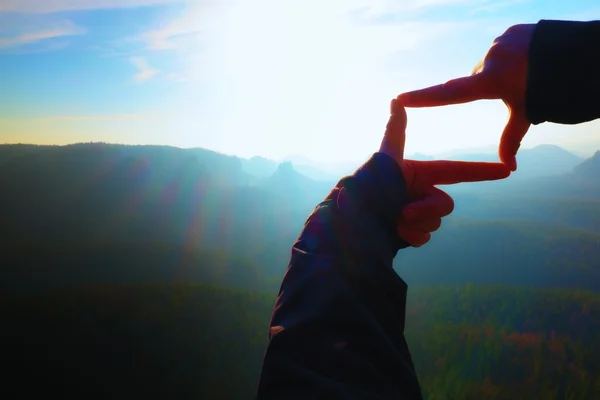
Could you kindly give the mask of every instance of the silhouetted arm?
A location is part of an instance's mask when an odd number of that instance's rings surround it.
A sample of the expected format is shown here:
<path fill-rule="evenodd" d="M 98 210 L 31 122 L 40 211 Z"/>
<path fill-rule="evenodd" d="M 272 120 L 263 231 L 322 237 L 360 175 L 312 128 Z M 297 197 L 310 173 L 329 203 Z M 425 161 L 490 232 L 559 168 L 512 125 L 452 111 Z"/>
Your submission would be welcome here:
<path fill-rule="evenodd" d="M 527 80 L 526 109 L 528 119 L 534 124 L 549 122 L 575 124 L 590 121 L 600 117 L 600 21 L 582 22 L 542 20 L 537 23 L 532 39 L 529 52 L 529 66 Z"/>
<path fill-rule="evenodd" d="M 407 285 L 393 270 L 392 262 L 398 250 L 408 245 L 396 236 L 395 225 L 402 209 L 409 201 L 404 179 L 397 163 L 385 154 L 377 153 L 354 174 L 341 180 L 323 202 L 314 210 L 293 247 L 290 262 L 281 286 L 270 324 L 270 341 L 265 355 L 258 391 L 258 399 L 421 399 L 419 384 L 404 336 L 405 309 Z"/>

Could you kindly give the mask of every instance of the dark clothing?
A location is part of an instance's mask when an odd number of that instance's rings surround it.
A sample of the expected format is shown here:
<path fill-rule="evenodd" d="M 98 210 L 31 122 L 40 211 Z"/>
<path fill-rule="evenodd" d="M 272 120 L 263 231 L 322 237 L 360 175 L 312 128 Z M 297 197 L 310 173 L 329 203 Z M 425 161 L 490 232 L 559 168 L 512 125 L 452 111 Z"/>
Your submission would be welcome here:
<path fill-rule="evenodd" d="M 309 217 L 302 232 L 292 248 L 291 260 L 285 274 L 272 316 L 269 333 L 270 341 L 265 355 L 257 399 L 355 399 L 359 400 L 382 399 L 406 400 L 423 399 L 404 333 L 407 285 L 392 268 L 392 262 L 398 250 L 409 246 L 395 234 L 395 224 L 403 207 L 410 202 L 401 169 L 393 159 L 384 154 L 377 153 L 351 176 L 342 179 Z M 598 59 L 598 24 L 587 25 L 540 22 L 540 29 L 534 36 L 528 94 L 528 113 L 535 123 L 546 120 L 581 121 L 598 117 L 598 104 L 600 63 Z M 566 55 L 575 64 L 572 68 L 559 61 Z M 581 75 L 585 75 L 585 87 L 571 88 L 572 84 L 583 85 Z M 549 42 L 559 43 L 556 49 L 550 47 Z M 557 108 L 554 104 L 560 104 L 566 108 Z"/>
<path fill-rule="evenodd" d="M 549 122 L 568 124 L 575 124 L 600 118 L 600 21 L 582 22 L 541 20 L 536 26 L 530 47 L 526 101 L 527 117 L 534 124 Z"/>
<path fill-rule="evenodd" d="M 407 284 L 393 271 L 392 262 L 398 250 L 408 246 L 395 234 L 395 223 L 402 209 L 409 201 L 402 172 L 396 162 L 386 154 L 377 153 L 351 176 L 343 178 L 309 217 L 302 232 L 293 247 L 291 257 L 274 310 L 269 331 L 270 341 L 265 357 L 258 392 L 258 399 L 421 399 L 420 389 L 403 332 Z"/>

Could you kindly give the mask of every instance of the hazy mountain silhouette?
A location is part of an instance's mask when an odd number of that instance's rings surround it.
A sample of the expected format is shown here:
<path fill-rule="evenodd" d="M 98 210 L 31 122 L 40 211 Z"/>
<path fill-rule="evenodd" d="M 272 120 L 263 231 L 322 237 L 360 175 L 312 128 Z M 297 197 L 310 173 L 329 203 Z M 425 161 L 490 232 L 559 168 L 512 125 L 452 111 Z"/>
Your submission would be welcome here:
<path fill-rule="evenodd" d="M 291 247 L 310 212 L 342 174 L 329 181 L 308 177 L 292 162 L 278 162 L 259 157 L 247 160 L 202 149 L 181 149 L 164 146 L 125 146 L 105 144 L 83 144 L 68 146 L 0 146 L 0 306 L 3 315 L 2 352 L 9 367 L 4 390 L 24 393 L 41 387 L 45 395 L 79 393 L 79 397 L 125 395 L 148 398 L 248 398 L 255 389 L 266 342 L 267 325 L 282 276 L 288 264 Z M 443 187 L 454 195 L 456 208 L 425 248 L 402 250 L 395 259 L 395 267 L 409 284 L 407 337 L 423 386 L 454 397 L 488 398 L 491 382 L 505 390 L 500 398 L 516 398 L 520 395 L 554 398 L 569 383 L 572 398 L 588 398 L 598 385 L 587 377 L 598 376 L 598 311 L 600 307 L 600 188 L 597 177 L 599 153 L 570 170 L 553 176 L 538 176 L 549 171 L 523 160 L 518 168 L 532 168 L 534 177 L 479 184 Z M 547 163 L 558 149 L 541 149 Z"/>
<path fill-rule="evenodd" d="M 586 183 L 595 183 L 600 184 L 600 151 L 597 151 L 592 157 L 586 160 L 582 163 L 575 167 L 573 171 L 573 175 L 576 179 Z"/>
<path fill-rule="evenodd" d="M 242 169 L 247 173 L 258 178 L 264 178 L 269 176 L 275 172 L 278 166 L 277 162 L 260 156 L 256 156 L 249 159 L 242 159 Z"/>
<path fill-rule="evenodd" d="M 0 232 L 5 250 L 35 248 L 40 244 L 68 243 L 72 246 L 106 243 L 139 243 L 131 248 L 132 253 L 140 251 L 145 243 L 161 243 L 169 248 L 172 259 L 186 259 L 188 252 L 234 254 L 260 266 L 255 274 L 265 274 L 266 281 L 278 276 L 287 264 L 290 247 L 314 206 L 324 198 L 337 180 L 325 181 L 314 180 L 300 173 L 292 162 L 279 162 L 275 166 L 265 158 L 242 159 L 203 149 L 181 149 L 163 146 L 122 146 L 106 144 L 80 144 L 69 146 L 0 146 L 0 173 L 2 222 Z M 426 251 L 407 264 L 414 265 L 427 264 L 426 272 L 454 263 L 463 265 L 462 281 L 479 266 L 474 261 L 467 263 L 464 254 L 447 251 L 443 244 L 466 235 L 475 242 L 468 250 L 473 260 L 484 258 L 499 251 L 510 251 L 499 244 L 516 240 L 524 244 L 509 263 L 515 269 L 511 279 L 518 282 L 518 270 L 526 267 L 516 261 L 525 257 L 524 249 L 535 249 L 535 263 L 526 264 L 540 274 L 553 253 L 546 236 L 527 233 L 532 229 L 573 238 L 572 246 L 578 239 L 577 234 L 567 234 L 564 229 L 581 229 L 600 234 L 600 187 L 594 174 L 599 158 L 597 154 L 567 174 L 444 187 L 454 196 L 456 205 L 453 217 L 444 222 L 444 228 L 437 233 Z M 547 162 L 553 154 L 572 161 L 560 148 L 541 147 L 529 150 L 529 154 L 545 154 Z M 580 255 L 576 254 L 562 263 L 581 262 L 594 251 L 590 248 Z M 232 279 L 231 275 L 209 272 L 193 275 L 223 279 Z M 510 228 L 497 230 L 499 220 L 514 223 Z M 560 275 L 550 283 L 570 282 L 568 278 Z M 409 260 L 413 251 L 409 250 L 400 258 Z M 429 278 L 421 276 L 415 282 L 430 282 Z M 596 281 L 574 278 L 577 283 Z M 437 281 L 449 278 L 440 272 Z M 155 255 L 156 262 L 169 258 Z M 520 169 L 533 165 L 523 162 Z M 23 279 L 30 275 L 12 274 Z M 45 260 L 34 261 L 43 267 Z M 109 263 L 119 264 L 114 257 Z"/>
<path fill-rule="evenodd" d="M 434 160 L 435 158 L 434 156 L 421 153 L 414 153 L 409 155 L 408 156 L 407 154 L 406 159 L 416 160 L 420 160 L 425 161 Z"/>
<path fill-rule="evenodd" d="M 511 175 L 511 180 L 547 176 L 553 176 L 571 172 L 575 166 L 581 163 L 584 159 L 558 146 L 552 145 L 539 145 L 533 148 L 520 150 L 517 156 L 518 170 Z M 497 153 L 456 153 L 446 159 L 469 161 L 481 161 L 498 162 L 499 160 Z"/>
<path fill-rule="evenodd" d="M 294 199 L 302 199 L 306 201 L 318 201 L 324 197 L 331 188 L 331 184 L 312 180 L 297 171 L 291 162 L 281 162 L 274 173 L 263 182 L 261 186 L 270 192 L 275 193 L 286 198 L 287 200 L 294 201 Z"/>
<path fill-rule="evenodd" d="M 535 178 L 540 177 L 554 176 L 571 172 L 574 167 L 581 163 L 584 159 L 559 146 L 553 145 L 539 145 L 533 148 L 521 150 L 517 156 L 518 164 L 518 170 L 511 175 L 511 180 Z M 305 157 L 299 156 L 288 156 L 285 160 L 292 163 L 295 169 L 300 173 L 314 180 L 323 181 L 336 181 L 340 176 L 350 174 L 361 162 L 356 162 L 352 167 L 346 164 L 340 165 L 325 165 L 321 163 L 317 163 Z M 497 147 L 482 148 L 486 151 L 476 152 L 472 150 L 456 150 L 436 156 L 416 152 L 406 156 L 407 159 L 420 160 L 429 160 L 440 159 L 470 161 L 479 161 L 498 162 Z M 244 162 L 248 171 L 262 177 L 268 171 L 272 171 L 276 168 L 277 162 L 271 160 L 254 158 Z M 261 167 L 257 166 L 260 161 Z"/>
<path fill-rule="evenodd" d="M 447 151 L 440 152 L 433 155 L 434 158 L 439 159 L 454 159 L 457 157 L 463 156 L 466 154 L 477 154 L 496 155 L 498 152 L 498 147 L 495 145 L 486 145 L 484 146 L 472 147 L 467 149 L 463 148 L 454 149 Z"/>

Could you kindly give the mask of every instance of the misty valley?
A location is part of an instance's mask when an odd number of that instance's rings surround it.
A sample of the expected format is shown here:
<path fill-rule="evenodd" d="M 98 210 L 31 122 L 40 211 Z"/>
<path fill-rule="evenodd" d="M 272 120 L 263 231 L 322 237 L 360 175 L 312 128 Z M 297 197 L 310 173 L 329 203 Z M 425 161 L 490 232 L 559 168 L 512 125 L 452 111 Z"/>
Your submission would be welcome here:
<path fill-rule="evenodd" d="M 325 171 L 310 163 L 279 162 L 259 157 L 245 159 L 201 149 L 87 143 L 65 146 L 0 145 L 0 295 L 2 353 L 7 366 L 0 392 L 24 397 L 41 391 L 63 397 L 248 399 L 254 395 L 267 342 L 268 322 L 293 243 L 310 213 L 349 168 Z M 455 198 L 455 210 L 425 247 L 401 250 L 395 260 L 395 269 L 409 285 L 406 335 L 426 399 L 593 399 L 600 391 L 600 227 L 600 152 L 585 160 L 557 146 L 540 146 L 518 153 L 519 169 L 508 180 L 443 187 Z M 458 160 L 488 160 L 489 154 L 460 154 Z"/>

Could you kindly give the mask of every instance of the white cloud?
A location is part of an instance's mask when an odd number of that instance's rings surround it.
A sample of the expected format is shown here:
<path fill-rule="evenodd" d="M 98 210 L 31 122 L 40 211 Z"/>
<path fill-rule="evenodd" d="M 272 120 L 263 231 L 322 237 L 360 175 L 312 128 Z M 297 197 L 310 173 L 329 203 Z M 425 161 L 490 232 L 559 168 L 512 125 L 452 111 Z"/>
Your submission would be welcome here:
<path fill-rule="evenodd" d="M 139 38 L 146 43 L 146 47 L 150 50 L 174 50 L 182 47 L 183 42 L 189 43 L 191 41 L 198 40 L 201 32 L 198 28 L 192 28 L 180 27 L 176 25 L 172 25 L 155 31 L 148 32 L 144 34 Z"/>
<path fill-rule="evenodd" d="M 167 80 L 180 83 L 187 82 L 188 79 L 183 75 L 178 73 L 171 73 L 166 76 L 166 78 Z"/>
<path fill-rule="evenodd" d="M 12 33 L 12 35 L 8 35 L 0 36 L 0 49 L 8 49 L 15 48 L 43 41 L 69 36 L 77 35 L 85 33 L 85 29 L 79 27 L 68 21 L 63 21 L 55 26 L 51 26 L 30 32 L 22 33 Z"/>
<path fill-rule="evenodd" d="M 160 113 L 154 112 L 135 113 L 127 114 L 107 114 L 85 115 L 71 115 L 55 116 L 41 117 L 29 119 L 45 123 L 67 123 L 90 122 L 96 123 L 97 122 L 111 122 L 122 121 L 141 120 L 145 120 L 153 118 L 157 118 Z"/>
<path fill-rule="evenodd" d="M 480 12 L 487 13 L 493 13 L 498 11 L 504 8 L 515 6 L 522 5 L 531 1 L 532 0 L 506 0 L 502 1 L 486 2 L 473 10 L 470 14 L 482 13 Z"/>
<path fill-rule="evenodd" d="M 2 0 L 0 3 L 0 12 L 35 13 L 49 13 L 69 11 L 120 8 L 127 8 L 185 2 L 182 0 Z"/>
<path fill-rule="evenodd" d="M 360 10 L 363 16 L 395 11 L 401 8 L 408 10 L 419 10 L 428 6 L 480 0 L 430 0 L 393 2 L 388 0 L 332 0 L 325 2 L 318 0 L 307 0 L 296 3 L 270 0 L 224 2 L 219 5 L 208 5 L 204 2 L 192 2 L 178 17 L 164 21 L 156 28 L 143 33 L 135 39 L 144 43 L 147 50 L 178 50 L 185 65 L 185 71 L 176 71 L 190 79 L 208 77 L 214 81 L 214 73 L 227 80 L 232 69 L 256 68 L 264 71 L 284 60 L 288 61 L 283 68 L 303 69 L 310 59 L 320 59 L 323 64 L 318 68 L 333 69 L 340 65 L 350 66 L 356 64 L 359 68 L 366 63 L 381 62 L 387 57 L 398 52 L 409 51 L 466 26 L 466 23 L 430 22 L 410 19 L 392 24 L 365 24 L 363 20 L 357 20 L 353 11 Z"/>
<path fill-rule="evenodd" d="M 141 34 L 133 40 L 143 42 L 147 48 L 151 50 L 170 50 L 186 48 L 191 46 L 195 46 L 202 38 L 202 34 L 208 35 L 224 23 L 223 18 L 227 18 L 227 12 L 235 5 L 230 1 L 214 2 L 199 0 L 189 0 L 183 11 L 176 16 L 160 21 L 160 25 Z"/>
<path fill-rule="evenodd" d="M 156 69 L 152 68 L 148 63 L 146 59 L 139 57 L 134 57 L 130 59 L 130 60 L 133 65 L 138 69 L 137 73 L 135 76 L 135 80 L 139 82 L 145 81 L 150 79 L 160 72 Z"/>
<path fill-rule="evenodd" d="M 338 28 L 340 23 L 367 22 L 376 17 L 400 14 L 404 16 L 401 22 L 407 22 L 406 29 L 414 25 L 414 14 L 433 7 L 473 4 L 488 4 L 491 0 L 332 0 L 324 2 L 319 0 L 307 0 L 300 2 L 284 2 L 276 0 L 236 0 L 222 1 L 188 0 L 186 8 L 179 16 L 163 21 L 160 26 L 140 35 L 137 39 L 146 43 L 148 48 L 154 50 L 170 50 L 183 47 L 205 37 L 230 31 L 240 34 L 251 33 L 255 30 L 264 30 L 275 25 L 286 30 L 297 29 L 304 31 L 310 31 L 316 28 L 322 30 L 326 37 L 331 35 Z M 423 35 L 430 26 L 424 26 L 417 36 Z M 416 35 L 403 36 L 403 42 Z M 291 22 L 292 26 L 284 26 Z"/>

